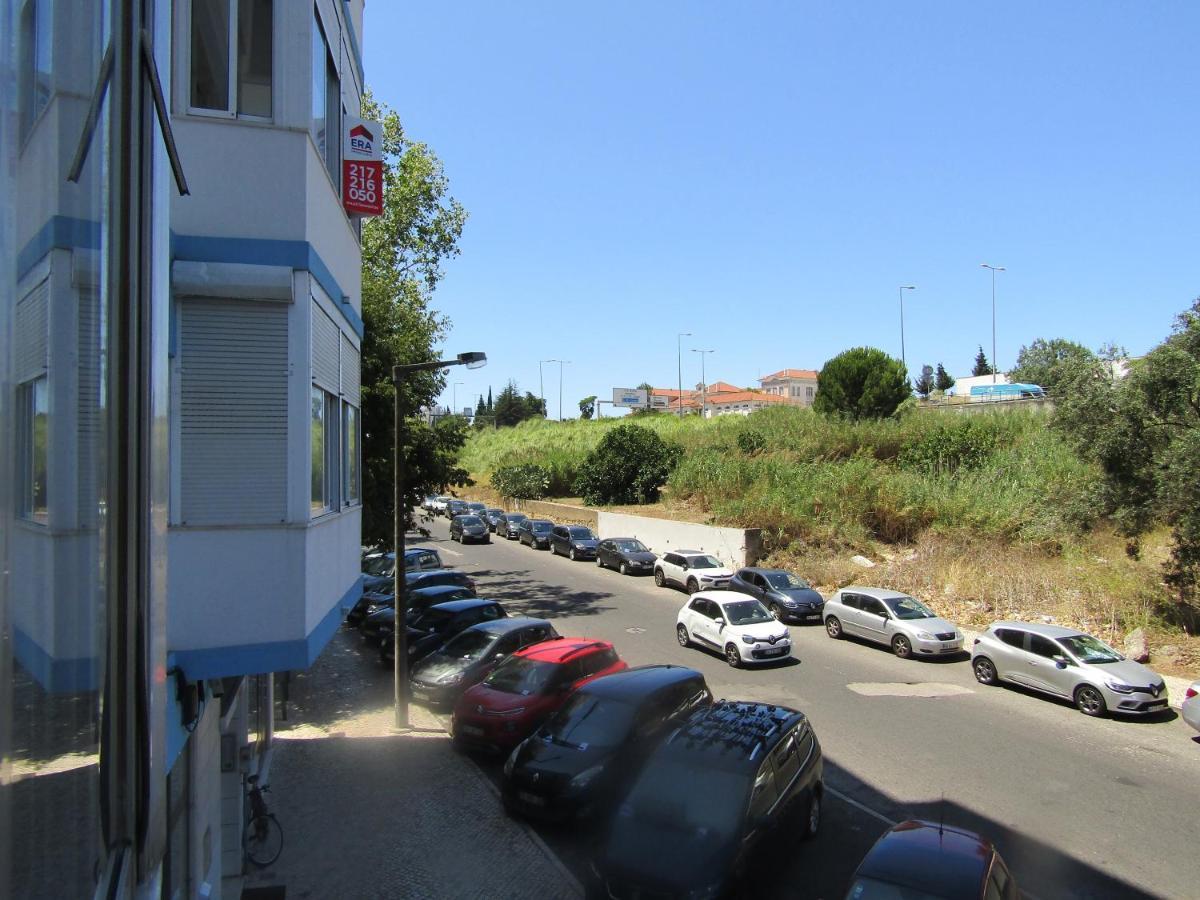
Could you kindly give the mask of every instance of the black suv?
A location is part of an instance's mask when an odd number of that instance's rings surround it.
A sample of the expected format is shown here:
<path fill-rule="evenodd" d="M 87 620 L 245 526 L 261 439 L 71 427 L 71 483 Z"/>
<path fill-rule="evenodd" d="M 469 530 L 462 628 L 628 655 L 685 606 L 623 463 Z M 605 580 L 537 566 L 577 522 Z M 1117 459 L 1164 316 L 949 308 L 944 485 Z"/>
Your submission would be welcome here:
<path fill-rule="evenodd" d="M 466 501 L 455 499 L 448 500 L 443 514 L 448 519 L 452 519 L 456 516 L 470 513 L 468 506 Z"/>
<path fill-rule="evenodd" d="M 701 673 L 678 665 L 651 665 L 619 672 L 588 683 L 577 689 L 560 709 L 510 756 L 504 767 L 503 798 L 506 808 L 539 817 L 561 820 L 607 813 L 613 799 L 622 795 L 645 760 L 671 729 L 677 727 L 699 706 L 711 705 L 712 696 Z"/>
<path fill-rule="evenodd" d="M 527 520 L 527 515 L 520 513 L 505 513 L 498 519 L 495 531 L 496 534 L 510 540 L 519 538 L 519 528 L 521 523 Z"/>
<path fill-rule="evenodd" d="M 518 531 L 518 539 L 521 544 L 531 546 L 534 550 L 549 549 L 550 545 L 550 538 L 554 525 L 550 520 L 536 519 L 527 519 L 520 524 Z"/>
<path fill-rule="evenodd" d="M 794 854 L 794 840 L 815 836 L 820 823 L 823 761 L 819 743 L 805 715 L 789 708 L 751 702 L 722 701 L 698 710 L 653 753 L 616 813 L 595 866 L 610 897 L 622 900 L 640 897 L 722 896 L 735 887 L 753 893 L 748 883 L 759 873 L 775 873 L 778 859 Z"/>
<path fill-rule="evenodd" d="M 451 638 L 475 624 L 508 617 L 501 603 L 493 600 L 471 598 L 446 602 L 429 607 L 409 623 L 407 629 L 407 655 L 410 668 L 420 660 L 439 649 Z M 394 645 L 393 632 L 395 625 L 394 618 L 392 629 L 380 628 L 380 661 L 390 666 L 394 660 Z"/>
<path fill-rule="evenodd" d="M 597 547 L 599 542 L 591 529 L 584 526 L 566 525 L 558 525 L 553 528 L 551 533 L 549 548 L 552 554 L 560 554 L 568 557 L 572 560 L 582 559 L 591 560 L 596 558 Z"/>

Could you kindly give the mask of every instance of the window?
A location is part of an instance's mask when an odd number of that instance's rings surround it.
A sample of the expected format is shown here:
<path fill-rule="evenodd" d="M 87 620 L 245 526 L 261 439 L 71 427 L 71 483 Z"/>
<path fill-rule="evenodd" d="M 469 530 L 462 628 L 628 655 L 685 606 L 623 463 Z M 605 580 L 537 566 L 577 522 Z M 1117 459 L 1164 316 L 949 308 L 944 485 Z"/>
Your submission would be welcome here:
<path fill-rule="evenodd" d="M 882 602 L 875 598 L 866 597 L 861 599 L 861 608 L 864 612 L 883 617 L 887 617 L 886 611 Z"/>
<path fill-rule="evenodd" d="M 814 388 L 810 386 L 806 388 L 806 399 L 812 400 L 814 395 Z"/>
<path fill-rule="evenodd" d="M 772 766 L 769 760 L 765 760 L 755 780 L 751 797 L 749 811 L 749 820 L 752 826 L 773 807 L 777 798 L 777 794 Z"/>
<path fill-rule="evenodd" d="M 850 594 L 844 594 L 841 598 L 841 603 L 845 606 L 852 609 L 861 609 L 861 601 L 858 595 Z"/>
<path fill-rule="evenodd" d="M 344 504 L 353 505 L 360 503 L 361 484 L 360 465 L 360 456 L 359 409 L 347 403 L 343 405 L 343 462 L 342 469 L 344 473 Z"/>
<path fill-rule="evenodd" d="M 22 517 L 45 524 L 48 518 L 47 482 L 48 472 L 48 379 L 44 376 L 26 383 L 19 388 L 20 441 L 19 464 L 21 468 L 20 495 L 20 512 Z"/>
<path fill-rule="evenodd" d="M 313 516 L 317 516 L 333 508 L 333 499 L 331 487 L 333 467 L 329 465 L 331 441 L 333 426 L 329 416 L 330 396 L 323 390 L 314 386 L 311 393 L 311 511 Z"/>
<path fill-rule="evenodd" d="M 340 126 L 341 96 L 338 74 L 319 15 L 314 7 L 312 58 L 312 135 L 318 151 L 336 185 L 340 184 Z"/>
<path fill-rule="evenodd" d="M 799 757 L 795 742 L 795 736 L 792 732 L 784 738 L 773 752 L 771 756 L 779 781 L 780 785 L 784 786 L 788 785 L 799 770 Z"/>
<path fill-rule="evenodd" d="M 1030 652 L 1046 658 L 1051 658 L 1065 655 L 1062 649 L 1052 641 L 1039 635 L 1030 635 Z"/>
<path fill-rule="evenodd" d="M 39 115 L 48 105 L 52 87 L 52 5 L 50 0 L 27 0 L 20 13 L 19 83 L 21 122 L 21 133 L 26 135 Z"/>
<path fill-rule="evenodd" d="M 272 115 L 273 38 L 273 0 L 191 0 L 191 58 L 190 107 L 195 110 L 205 110 L 235 115 L 268 118 Z"/>
<path fill-rule="evenodd" d="M 1024 642 L 1024 633 L 1009 629 L 999 629 L 996 633 L 997 637 L 1006 644 L 1022 650 Z"/>

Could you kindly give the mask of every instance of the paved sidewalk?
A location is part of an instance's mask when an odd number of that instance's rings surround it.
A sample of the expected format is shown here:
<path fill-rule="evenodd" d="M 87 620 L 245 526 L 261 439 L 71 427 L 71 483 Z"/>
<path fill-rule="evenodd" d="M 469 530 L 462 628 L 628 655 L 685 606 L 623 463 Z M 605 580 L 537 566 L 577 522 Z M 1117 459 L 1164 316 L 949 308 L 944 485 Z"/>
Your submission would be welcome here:
<path fill-rule="evenodd" d="M 266 872 L 250 874 L 246 885 L 284 884 L 289 898 L 581 898 L 579 885 L 531 830 L 504 814 L 492 786 L 470 759 L 455 751 L 436 717 L 418 705 L 411 708 L 412 734 L 391 734 L 391 677 L 359 643 L 358 635 L 342 630 L 311 671 L 292 681 L 290 722 L 282 724 L 271 769 L 270 805 L 282 824 L 285 841 L 281 859 Z"/>

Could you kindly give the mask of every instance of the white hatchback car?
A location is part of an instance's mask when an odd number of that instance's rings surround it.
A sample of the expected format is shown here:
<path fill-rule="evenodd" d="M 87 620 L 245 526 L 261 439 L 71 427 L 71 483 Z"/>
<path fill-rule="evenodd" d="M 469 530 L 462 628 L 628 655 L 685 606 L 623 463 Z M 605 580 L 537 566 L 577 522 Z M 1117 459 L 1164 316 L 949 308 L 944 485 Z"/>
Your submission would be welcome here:
<path fill-rule="evenodd" d="M 703 591 L 694 594 L 678 613 L 676 631 L 680 645 L 686 647 L 697 644 L 722 653 L 730 666 L 737 667 L 749 663 L 763 663 L 788 657 L 791 652 L 791 641 L 787 627 L 773 618 L 759 600 L 737 593 Z"/>
<path fill-rule="evenodd" d="M 952 622 L 939 617 L 920 601 L 902 593 L 886 589 L 851 586 L 840 590 L 826 603 L 823 613 L 827 634 L 832 638 L 852 635 L 890 646 L 896 656 L 903 658 L 957 654 L 963 651 L 963 635 Z"/>

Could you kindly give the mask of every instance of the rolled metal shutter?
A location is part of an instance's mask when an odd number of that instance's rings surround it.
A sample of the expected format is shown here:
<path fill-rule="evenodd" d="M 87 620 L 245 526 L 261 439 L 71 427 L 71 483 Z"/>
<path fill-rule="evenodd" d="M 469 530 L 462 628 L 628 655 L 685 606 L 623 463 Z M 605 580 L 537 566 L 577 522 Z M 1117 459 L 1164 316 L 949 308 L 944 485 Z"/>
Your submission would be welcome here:
<path fill-rule="evenodd" d="M 181 524 L 278 524 L 286 519 L 286 482 L 288 439 L 288 306 L 273 302 L 185 298 L 180 304 L 181 440 Z"/>
<path fill-rule="evenodd" d="M 49 291 L 49 280 L 45 279 L 34 288 L 17 304 L 15 318 L 15 345 L 13 349 L 16 368 L 15 376 L 17 384 L 44 375 L 48 369 Z"/>
<path fill-rule="evenodd" d="M 311 309 L 311 332 L 312 382 L 336 396 L 340 392 L 339 363 L 339 331 L 335 323 L 319 306 L 313 299 Z"/>
<path fill-rule="evenodd" d="M 97 524 L 99 499 L 97 489 L 100 443 L 99 423 L 100 419 L 101 389 L 99 363 L 100 333 L 99 297 L 97 293 L 88 287 L 79 291 L 78 316 L 78 395 L 77 399 L 78 421 L 78 473 L 77 492 L 78 516 L 81 527 L 91 527 Z"/>
<path fill-rule="evenodd" d="M 343 400 L 356 407 L 360 407 L 360 354 L 346 336 L 341 335 L 341 391 Z"/>

